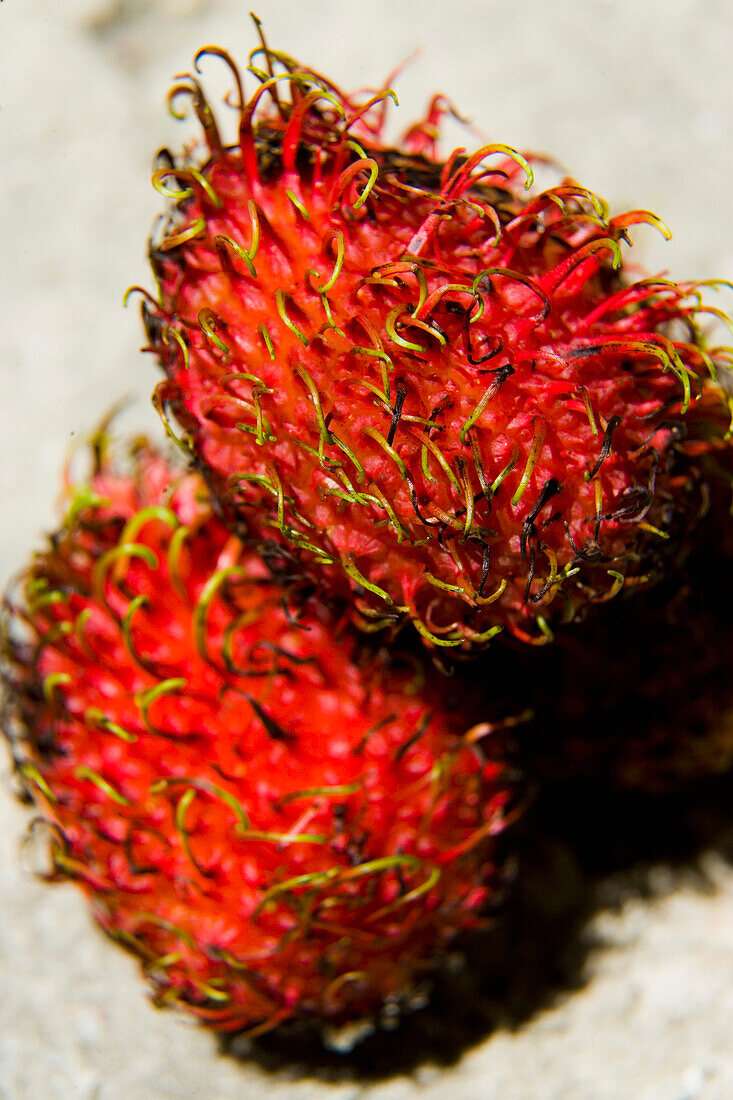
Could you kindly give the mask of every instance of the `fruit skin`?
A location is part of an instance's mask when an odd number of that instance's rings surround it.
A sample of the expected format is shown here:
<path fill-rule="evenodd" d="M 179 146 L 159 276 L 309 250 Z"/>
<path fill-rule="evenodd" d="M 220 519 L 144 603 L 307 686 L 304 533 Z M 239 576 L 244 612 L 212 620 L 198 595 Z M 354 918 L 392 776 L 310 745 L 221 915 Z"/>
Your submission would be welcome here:
<path fill-rule="evenodd" d="M 250 68 L 262 85 L 246 102 L 239 75 L 225 52 L 211 46 L 196 55 L 215 54 L 230 64 L 238 87 L 239 144 L 225 147 L 196 75 L 182 78 L 171 94 L 175 109 L 187 93 L 205 130 L 206 150 L 162 155 L 153 182 L 174 200 L 150 251 L 159 296 L 143 305 L 148 337 L 168 377 L 155 392 L 159 409 L 178 420 L 228 523 L 285 567 L 353 604 L 356 617 L 372 630 L 410 618 L 428 646 L 477 651 L 503 628 L 529 643 L 549 640 L 553 628 L 622 590 L 647 585 L 663 576 L 703 507 L 701 455 L 723 444 L 730 414 L 699 330 L 700 285 L 653 278 L 631 283 L 631 271 L 618 267 L 629 227 L 642 221 L 665 228 L 653 214 L 637 210 L 610 219 L 603 201 L 569 178 L 534 197 L 523 196 L 533 170 L 524 158 L 501 143 L 439 161 L 435 143 L 441 100 L 395 150 L 381 140 L 386 91 L 361 104 L 263 44 L 264 68 Z"/>
<path fill-rule="evenodd" d="M 487 755 L 489 726 L 470 728 L 471 699 L 457 707 L 449 680 L 425 683 L 422 658 L 376 648 L 319 602 L 295 609 L 261 562 L 212 515 L 197 475 L 181 474 L 147 446 L 138 444 L 125 464 L 98 442 L 99 467 L 88 484 L 75 489 L 65 523 L 5 602 L 3 676 L 8 696 L 4 723 L 19 777 L 50 829 L 53 878 L 75 880 L 88 896 L 101 928 L 141 958 L 159 1004 L 179 1003 L 215 1029 L 263 1031 L 289 1018 L 309 1018 L 339 1024 L 408 998 L 455 932 L 482 924 L 481 912 L 500 884 L 498 842 L 513 794 L 506 764 Z"/>

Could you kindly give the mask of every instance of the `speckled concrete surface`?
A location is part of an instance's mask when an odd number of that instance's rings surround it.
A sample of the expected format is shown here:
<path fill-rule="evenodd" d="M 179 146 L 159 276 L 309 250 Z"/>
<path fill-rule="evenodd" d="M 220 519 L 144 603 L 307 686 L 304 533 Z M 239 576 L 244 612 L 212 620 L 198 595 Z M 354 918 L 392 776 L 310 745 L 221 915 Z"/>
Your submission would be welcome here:
<path fill-rule="evenodd" d="M 475 1100 L 723 1100 L 733 1097 L 733 871 L 714 853 L 703 858 L 713 887 L 704 893 L 685 883 L 652 903 L 630 895 L 620 910 L 596 915 L 592 929 L 605 943 L 588 958 L 589 983 L 514 1030 L 496 1030 L 446 1069 L 428 1063 L 377 1082 L 322 1080 L 223 1057 L 211 1036 L 171 1014 L 157 1013 L 146 1003 L 135 963 L 109 945 L 93 928 L 73 888 L 46 889 L 21 871 L 18 852 L 27 816 L 12 801 L 4 769 L 0 778 L 0 1094 L 1 1100 L 164 1100 L 226 1100 L 242 1097 L 402 1100 L 454 1096 Z M 0 490 L 4 514 L 0 578 L 10 577 L 52 522 L 59 466 L 67 449 L 122 393 L 137 399 L 122 423 L 159 431 L 147 399 L 156 371 L 137 351 L 141 339 L 135 310 L 121 309 L 121 293 L 129 283 L 148 282 L 143 243 L 159 202 L 148 182 L 152 154 L 161 144 L 180 142 L 187 129 L 166 118 L 162 101 L 171 76 L 187 68 L 198 45 L 218 41 L 243 61 L 255 40 L 245 5 L 237 0 L 5 0 L 0 7 L 0 396 Z M 729 185 L 733 174 L 733 9 L 728 0 L 433 0 L 308 0 L 259 0 L 271 41 L 352 87 L 378 80 L 419 46 L 422 52 L 400 79 L 400 129 L 417 114 L 434 88 L 442 89 L 492 137 L 522 148 L 549 150 L 615 207 L 651 207 L 669 221 L 676 235 L 668 245 L 643 226 L 636 233 L 635 255 L 648 267 L 682 277 L 733 277 L 733 219 Z M 212 64 L 206 83 L 215 89 L 220 75 Z"/>

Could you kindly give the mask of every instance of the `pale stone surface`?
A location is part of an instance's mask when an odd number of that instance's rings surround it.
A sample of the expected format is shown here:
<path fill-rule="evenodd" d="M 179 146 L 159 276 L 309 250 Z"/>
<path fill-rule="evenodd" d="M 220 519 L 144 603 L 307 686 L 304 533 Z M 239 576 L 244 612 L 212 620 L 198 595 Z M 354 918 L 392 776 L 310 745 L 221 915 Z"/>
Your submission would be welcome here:
<path fill-rule="evenodd" d="M 12 801 L 3 775 L 0 803 L 0 1100 L 226 1099 L 245 1096 L 386 1100 L 456 1096 L 473 1100 L 726 1100 L 733 1095 L 733 872 L 719 860 L 709 864 L 717 889 L 709 896 L 684 886 L 652 904 L 631 898 L 619 913 L 596 917 L 595 928 L 608 943 L 590 957 L 591 982 L 514 1032 L 499 1030 L 446 1070 L 430 1066 L 374 1084 L 326 1083 L 220 1057 L 212 1037 L 170 1014 L 156 1013 L 146 1004 L 136 965 L 93 930 L 81 899 L 72 888 L 46 889 L 21 872 L 17 853 L 26 815 Z M 135 309 L 121 310 L 121 293 L 130 282 L 148 283 L 143 240 L 160 202 L 148 184 L 150 157 L 159 145 L 179 142 L 192 128 L 165 119 L 163 101 L 170 76 L 187 68 L 198 45 L 217 41 L 243 61 L 255 38 L 242 0 L 62 0 L 6 0 L 0 7 L 0 359 L 2 541 L 0 578 L 9 577 L 52 523 L 59 467 L 66 450 L 124 393 L 138 402 L 122 423 L 159 431 L 147 399 L 156 371 L 137 351 L 141 338 Z M 733 277 L 733 101 L 730 72 L 733 14 L 729 0 L 530 0 L 399 0 L 259 1 L 271 41 L 351 87 L 378 81 L 418 46 L 423 52 L 399 80 L 401 130 L 439 87 L 491 137 L 525 149 L 550 150 L 579 178 L 619 207 L 652 207 L 674 227 L 675 240 L 666 245 L 648 228 L 637 230 L 635 254 L 653 269 L 668 268 L 676 277 Z M 206 63 L 207 86 L 225 89 L 214 62 Z"/>

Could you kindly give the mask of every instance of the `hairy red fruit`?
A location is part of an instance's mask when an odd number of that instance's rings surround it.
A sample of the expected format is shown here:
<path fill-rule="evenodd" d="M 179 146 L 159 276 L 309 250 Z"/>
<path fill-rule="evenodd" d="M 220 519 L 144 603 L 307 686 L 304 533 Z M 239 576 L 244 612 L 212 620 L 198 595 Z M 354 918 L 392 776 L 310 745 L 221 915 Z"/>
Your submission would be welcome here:
<path fill-rule="evenodd" d="M 457 706 L 449 681 L 426 684 L 421 659 L 368 646 L 363 637 L 314 600 L 297 616 L 262 564 L 210 513 L 198 476 L 175 474 L 160 456 L 143 447 L 125 472 L 105 459 L 89 485 L 77 490 L 64 524 L 6 602 L 4 678 L 11 698 L 5 724 L 20 778 L 52 831 L 53 877 L 75 879 L 89 897 L 102 929 L 141 958 L 159 1004 L 180 1003 L 215 1029 L 265 1029 L 295 1016 L 343 1022 L 408 996 L 453 934 L 481 924 L 481 911 L 498 886 L 496 840 L 506 821 L 511 792 L 507 768 L 484 751 L 488 725 L 466 729 L 471 706 Z"/>
<path fill-rule="evenodd" d="M 665 228 L 653 214 L 639 210 L 611 218 L 603 201 L 570 179 L 527 199 L 533 171 L 524 157 L 500 143 L 437 160 L 435 136 L 441 100 L 396 150 L 381 141 L 386 90 L 360 103 L 341 94 L 330 82 L 263 47 L 269 73 L 277 62 L 286 69 L 276 77 L 251 66 L 260 86 L 246 102 L 238 73 L 224 50 L 207 48 L 230 65 L 238 85 L 239 144 L 225 147 L 197 79 L 190 75 L 174 88 L 171 102 L 188 93 L 204 127 L 208 152 L 163 157 L 153 179 L 175 202 L 150 251 L 160 296 L 144 307 L 150 341 L 168 375 L 155 394 L 162 413 L 174 412 L 230 523 L 335 595 L 351 599 L 358 617 L 371 629 L 410 618 L 428 645 L 477 650 L 504 627 L 526 641 L 547 641 L 554 621 L 567 621 L 589 604 L 658 578 L 702 508 L 698 457 L 727 430 L 729 413 L 698 329 L 699 287 L 658 278 L 631 283 L 620 252 L 630 226 L 644 222 Z"/>

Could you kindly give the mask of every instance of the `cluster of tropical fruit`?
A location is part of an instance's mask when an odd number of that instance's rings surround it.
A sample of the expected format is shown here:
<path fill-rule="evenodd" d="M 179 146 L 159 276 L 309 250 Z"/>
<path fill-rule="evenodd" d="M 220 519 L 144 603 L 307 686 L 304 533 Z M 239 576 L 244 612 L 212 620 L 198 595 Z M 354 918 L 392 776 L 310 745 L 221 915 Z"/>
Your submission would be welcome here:
<path fill-rule="evenodd" d="M 149 248 L 156 292 L 142 294 L 147 341 L 164 372 L 153 399 L 183 459 L 148 441 L 114 442 L 107 424 L 90 441 L 91 471 L 81 482 L 67 476 L 67 510 L 60 527 L 6 598 L 4 624 L 5 731 L 24 791 L 38 809 L 55 879 L 73 879 L 86 892 L 101 928 L 140 958 L 159 1004 L 178 1003 L 216 1029 L 262 1032 L 293 1018 L 339 1024 L 407 1006 L 456 933 L 481 926 L 503 886 L 502 865 L 523 800 L 522 745 L 540 746 L 538 776 L 605 769 L 619 781 L 651 789 L 733 765 L 733 715 L 723 578 L 730 562 L 731 402 L 724 385 L 731 352 L 705 342 L 706 284 L 634 277 L 623 259 L 632 226 L 664 224 L 639 209 L 612 218 L 604 201 L 568 177 L 541 191 L 531 161 L 501 143 L 439 156 L 442 96 L 395 148 L 382 139 L 390 89 L 352 97 L 262 41 L 243 79 L 226 51 L 208 46 L 170 92 L 173 113 L 193 107 L 203 138 L 177 155 L 160 152 L 152 181 L 169 203 Z M 229 66 L 236 141 L 227 144 L 198 79 L 204 56 Z"/>

